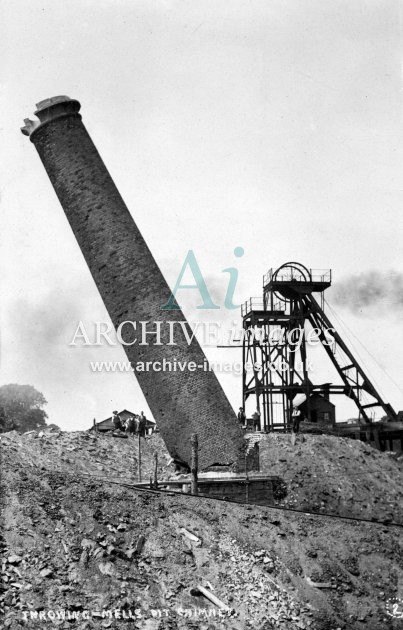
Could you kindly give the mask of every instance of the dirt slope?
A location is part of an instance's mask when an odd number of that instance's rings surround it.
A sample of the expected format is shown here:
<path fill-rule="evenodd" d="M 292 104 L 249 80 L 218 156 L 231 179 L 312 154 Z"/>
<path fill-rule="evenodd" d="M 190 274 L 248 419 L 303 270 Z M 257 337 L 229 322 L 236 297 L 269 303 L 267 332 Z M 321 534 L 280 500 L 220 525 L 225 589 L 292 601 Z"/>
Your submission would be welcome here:
<path fill-rule="evenodd" d="M 72 628 L 80 630 L 96 628 L 141 628 L 146 630 L 176 628 L 230 628 L 236 630 L 255 628 L 311 629 L 315 630 L 400 628 L 401 620 L 388 616 L 392 597 L 403 596 L 402 536 L 400 528 L 299 514 L 252 506 L 242 506 L 183 495 L 161 495 L 141 492 L 84 476 L 84 472 L 113 478 L 133 476 L 137 456 L 136 441 L 92 436 L 82 433 L 38 437 L 11 433 L 1 436 L 3 511 L 2 571 L 4 579 L 0 600 L 6 628 Z M 290 474 L 290 501 L 307 500 L 309 493 L 294 485 L 297 463 L 290 465 L 290 459 L 311 461 L 311 475 L 322 469 L 317 457 L 322 448 L 316 441 L 300 443 L 289 454 L 287 436 L 275 436 L 262 447 L 262 459 L 273 474 Z M 383 460 L 386 473 L 380 473 L 376 486 L 386 491 L 383 474 L 402 479 L 398 463 L 383 454 L 362 454 L 362 444 L 343 445 L 338 454 L 351 451 L 359 471 L 375 458 L 379 466 Z M 159 451 L 160 474 L 170 474 L 169 458 L 158 435 L 143 444 L 144 477 L 153 471 L 155 449 Z M 236 612 L 219 617 L 218 608 L 190 590 L 199 584 L 205 587 Z M 336 465 L 331 441 L 325 459 Z M 335 506 L 329 478 L 328 508 Z M 182 532 L 183 527 L 200 540 L 192 541 Z M 58 619 L 63 612 L 74 619 Z M 326 484 L 325 475 L 320 484 L 321 493 Z"/>
<path fill-rule="evenodd" d="M 260 443 L 260 456 L 261 470 L 271 475 L 278 475 L 284 479 L 288 488 L 288 495 L 283 504 L 288 506 L 359 517 L 403 523 L 403 458 L 387 452 L 383 453 L 362 442 L 349 439 L 323 435 L 299 435 L 296 444 L 292 447 L 290 434 L 270 434 L 263 437 Z"/>

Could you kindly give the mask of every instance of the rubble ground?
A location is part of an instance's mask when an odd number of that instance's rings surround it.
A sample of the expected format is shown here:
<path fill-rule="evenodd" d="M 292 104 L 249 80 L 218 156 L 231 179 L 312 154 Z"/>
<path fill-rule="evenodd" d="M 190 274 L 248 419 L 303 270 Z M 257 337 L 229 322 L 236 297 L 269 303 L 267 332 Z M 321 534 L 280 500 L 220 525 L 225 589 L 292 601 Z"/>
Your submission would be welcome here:
<path fill-rule="evenodd" d="M 326 435 L 298 435 L 296 445 L 292 446 L 290 434 L 272 434 L 264 435 L 260 443 L 260 453 L 261 471 L 271 475 L 278 475 L 287 483 L 288 493 L 282 504 L 286 506 L 312 510 L 316 512 L 329 512 L 348 516 L 392 522 L 403 523 L 403 456 L 389 452 L 381 452 L 361 441 Z"/>
<path fill-rule="evenodd" d="M 390 615 L 390 602 L 403 595 L 403 562 L 401 527 L 295 513 L 267 507 L 235 504 L 179 494 L 138 490 L 104 480 L 136 479 L 137 439 L 121 439 L 89 432 L 20 434 L 12 432 L 0 436 L 3 537 L 1 541 L 2 584 L 0 602 L 4 628 L 53 628 L 84 630 L 100 628 L 187 629 L 205 630 L 226 628 L 237 630 L 282 628 L 286 630 L 398 629 L 402 620 Z M 288 504 L 313 509 L 337 510 L 341 500 L 346 509 L 354 507 L 365 515 L 376 509 L 387 520 L 396 518 L 402 478 L 401 463 L 386 453 L 366 452 L 366 445 L 328 436 L 308 436 L 291 448 L 289 436 L 264 436 L 261 445 L 261 464 L 266 473 L 283 476 L 289 488 Z M 145 480 L 152 475 L 157 451 L 160 478 L 172 474 L 172 465 L 159 435 L 142 440 L 142 469 Z M 229 608 L 221 609 L 196 591 L 201 585 Z M 366 489 L 359 479 L 367 474 Z M 371 469 L 379 476 L 368 476 Z M 333 485 L 338 473 L 339 486 Z M 340 486 L 337 497 L 333 489 Z"/>

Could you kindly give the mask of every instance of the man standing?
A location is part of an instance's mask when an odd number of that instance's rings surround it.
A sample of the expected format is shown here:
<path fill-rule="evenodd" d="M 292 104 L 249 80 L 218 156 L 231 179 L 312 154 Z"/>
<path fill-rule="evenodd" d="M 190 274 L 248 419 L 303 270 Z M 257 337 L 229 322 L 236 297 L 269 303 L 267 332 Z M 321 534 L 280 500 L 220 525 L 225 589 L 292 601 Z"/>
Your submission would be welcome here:
<path fill-rule="evenodd" d="M 120 417 L 117 411 L 115 410 L 112 415 L 112 421 L 114 428 L 114 430 L 122 430 L 122 422 Z"/>
<path fill-rule="evenodd" d="M 141 411 L 139 418 L 139 429 L 138 427 L 139 434 L 140 436 L 145 437 L 146 423 L 146 418 L 143 411 Z"/>
<path fill-rule="evenodd" d="M 135 417 L 131 416 L 127 418 L 125 427 L 126 431 L 129 435 L 133 433 L 134 433 L 134 418 Z"/>
<path fill-rule="evenodd" d="M 259 409 L 256 409 L 256 410 L 252 416 L 253 422 L 254 431 L 259 431 L 261 430 L 260 421 L 261 415 Z"/>
<path fill-rule="evenodd" d="M 296 406 L 294 406 L 292 414 L 292 432 L 296 434 L 299 433 L 300 424 L 301 418 L 301 414 L 302 416 L 300 409 Z"/>
<path fill-rule="evenodd" d="M 299 406 L 294 405 L 293 407 L 292 416 L 292 420 L 291 441 L 291 445 L 294 446 L 296 442 L 298 433 L 299 433 L 300 423 L 302 416 L 301 410 L 297 407 Z"/>
<path fill-rule="evenodd" d="M 237 415 L 239 423 L 240 423 L 241 427 L 245 429 L 246 427 L 246 415 L 244 410 L 243 407 L 240 407 Z"/>

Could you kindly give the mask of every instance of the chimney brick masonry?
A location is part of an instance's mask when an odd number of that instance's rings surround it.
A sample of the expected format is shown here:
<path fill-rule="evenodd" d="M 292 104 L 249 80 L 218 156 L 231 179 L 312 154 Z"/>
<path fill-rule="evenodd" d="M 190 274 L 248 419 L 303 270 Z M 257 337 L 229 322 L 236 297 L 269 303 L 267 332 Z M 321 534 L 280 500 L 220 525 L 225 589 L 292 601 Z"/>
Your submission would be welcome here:
<path fill-rule="evenodd" d="M 22 132 L 30 137 L 37 150 L 66 215 L 115 328 L 125 321 L 150 321 L 150 331 L 154 321 L 161 321 L 161 345 L 124 345 L 129 362 L 134 363 L 148 361 L 174 361 L 204 363 L 205 356 L 196 338 L 189 346 L 184 338 L 176 339 L 178 345 L 168 345 L 168 321 L 186 322 L 181 310 L 161 310 L 161 306 L 168 301 L 171 292 L 156 262 L 109 174 L 81 119 L 79 102 L 62 95 L 39 102 L 35 114 L 39 120 L 33 121 L 26 119 Z M 199 467 L 203 469 L 213 464 L 238 465 L 242 458 L 243 435 L 235 414 L 214 373 L 198 369 L 194 371 L 136 372 L 139 383 L 171 456 L 178 462 L 189 464 L 191 455 L 191 433 L 197 433 L 199 438 Z M 157 230 L 163 230 L 163 225 L 158 225 Z"/>

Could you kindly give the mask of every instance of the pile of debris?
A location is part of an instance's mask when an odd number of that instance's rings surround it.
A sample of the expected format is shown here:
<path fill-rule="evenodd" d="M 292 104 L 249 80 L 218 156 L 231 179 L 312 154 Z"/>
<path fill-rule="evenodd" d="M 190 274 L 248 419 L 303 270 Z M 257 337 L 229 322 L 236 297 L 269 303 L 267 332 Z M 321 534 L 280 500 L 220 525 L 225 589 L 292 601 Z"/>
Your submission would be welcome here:
<path fill-rule="evenodd" d="M 305 510 L 311 510 L 317 512 L 341 514 L 345 516 L 379 520 L 385 523 L 394 522 L 403 523 L 403 486 L 402 482 L 403 458 L 391 452 L 381 452 L 363 442 L 350 439 L 323 435 L 299 435 L 293 447 L 290 434 L 272 434 L 263 435 L 259 444 L 261 472 L 281 477 L 287 485 L 287 495 L 280 505 Z"/>
<path fill-rule="evenodd" d="M 114 438 L 112 433 L 97 433 L 92 431 L 78 432 L 42 431 L 30 431 L 21 435 L 15 431 L 9 432 L 1 435 L 2 444 L 7 445 L 9 451 L 16 453 L 23 448 L 25 452 L 26 462 L 44 469 L 70 472 L 72 471 L 116 479 L 138 480 L 139 441 L 137 436 L 131 435 L 126 439 Z M 174 470 L 173 462 L 159 434 L 140 439 L 141 459 L 141 467 L 144 480 L 148 480 L 155 473 L 155 454 L 158 453 L 158 476 L 169 476 Z"/>
<path fill-rule="evenodd" d="M 398 628 L 401 620 L 389 615 L 388 602 L 402 595 L 403 571 L 399 540 L 400 530 L 396 527 L 288 512 L 264 507 L 233 504 L 185 495 L 138 490 L 107 481 L 129 469 L 136 453 L 136 440 L 119 440 L 106 436 L 92 437 L 87 433 L 36 437 L 11 433 L 0 436 L 2 455 L 3 538 L 1 548 L 3 583 L 0 593 L 0 604 L 4 627 L 13 630 L 53 627 L 78 630 L 117 628 L 155 630 L 194 629 L 269 630 L 273 628 L 317 630 Z M 144 445 L 144 466 L 154 467 L 154 448 L 162 442 L 157 435 Z M 164 448 L 158 454 L 165 475 L 170 465 Z"/>

